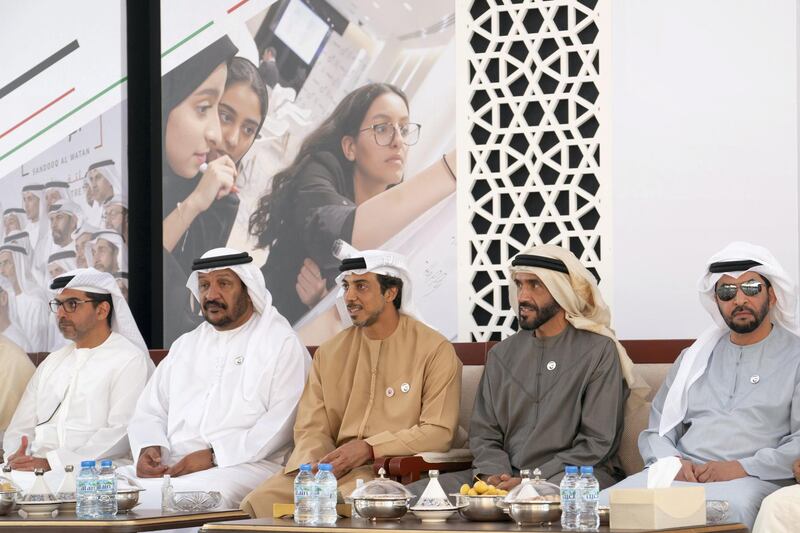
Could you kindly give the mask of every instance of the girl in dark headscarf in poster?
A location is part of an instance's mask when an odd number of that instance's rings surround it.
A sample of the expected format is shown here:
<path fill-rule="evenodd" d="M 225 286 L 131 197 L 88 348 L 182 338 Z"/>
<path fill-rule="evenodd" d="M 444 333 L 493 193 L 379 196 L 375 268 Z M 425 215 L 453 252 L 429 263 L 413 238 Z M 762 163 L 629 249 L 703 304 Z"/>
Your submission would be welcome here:
<path fill-rule="evenodd" d="M 238 162 L 252 143 L 266 113 L 267 102 L 266 91 L 255 67 L 246 60 L 233 57 L 237 50 L 226 35 L 165 75 L 162 81 L 163 181 L 162 189 L 165 307 L 164 337 L 167 344 L 199 322 L 197 312 L 192 312 L 185 285 L 192 261 L 209 249 L 226 245 L 239 205 L 235 182 Z M 225 104 L 226 93 L 236 81 L 231 99 L 238 102 Z M 245 100 L 246 113 L 236 113 L 242 96 Z M 253 94 L 248 100 L 247 89 Z M 225 122 L 221 127 L 220 116 Z"/>

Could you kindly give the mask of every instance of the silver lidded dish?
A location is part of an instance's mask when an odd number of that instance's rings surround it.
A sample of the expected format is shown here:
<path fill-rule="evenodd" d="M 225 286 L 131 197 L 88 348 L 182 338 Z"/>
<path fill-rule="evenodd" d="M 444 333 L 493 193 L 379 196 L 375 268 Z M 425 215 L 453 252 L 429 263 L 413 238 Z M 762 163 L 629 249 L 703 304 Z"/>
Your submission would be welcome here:
<path fill-rule="evenodd" d="M 560 491 L 559 487 L 541 478 L 541 473 L 539 469 L 534 469 L 532 479 L 529 470 L 521 470 L 522 482 L 509 492 L 502 504 L 512 519 L 520 526 L 556 523 L 560 521 L 561 514 Z"/>
<path fill-rule="evenodd" d="M 15 509 L 17 500 L 21 497 L 21 492 L 19 487 L 11 478 L 11 469 L 6 464 L 3 469 L 3 475 L 0 475 L 0 516 L 4 516 L 7 515 Z"/>
<path fill-rule="evenodd" d="M 413 495 L 401 484 L 392 480 L 385 478 L 385 471 L 382 467 L 379 471 L 379 477 L 368 482 L 354 490 L 349 497 L 352 501 L 356 512 L 361 516 L 371 520 L 398 519 L 405 515 L 408 510 L 408 504 Z"/>
<path fill-rule="evenodd" d="M 0 516 L 4 516 L 8 514 L 15 509 L 18 491 L 14 490 L 8 490 L 4 491 L 0 491 Z"/>

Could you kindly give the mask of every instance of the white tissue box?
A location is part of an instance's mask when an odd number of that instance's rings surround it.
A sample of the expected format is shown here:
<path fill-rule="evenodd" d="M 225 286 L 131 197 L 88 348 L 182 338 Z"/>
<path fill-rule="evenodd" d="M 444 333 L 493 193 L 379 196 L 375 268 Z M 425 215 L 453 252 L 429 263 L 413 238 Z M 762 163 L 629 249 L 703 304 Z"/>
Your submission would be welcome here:
<path fill-rule="evenodd" d="M 610 529 L 661 529 L 690 526 L 704 526 L 706 522 L 706 512 L 705 491 L 704 487 L 672 487 L 656 489 L 618 489 L 610 491 Z"/>

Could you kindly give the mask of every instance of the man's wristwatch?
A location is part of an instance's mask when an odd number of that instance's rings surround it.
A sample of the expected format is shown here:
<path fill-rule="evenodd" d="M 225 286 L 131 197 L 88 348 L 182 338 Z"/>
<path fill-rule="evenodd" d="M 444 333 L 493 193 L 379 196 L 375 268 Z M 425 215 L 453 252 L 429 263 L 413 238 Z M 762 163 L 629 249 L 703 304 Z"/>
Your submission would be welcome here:
<path fill-rule="evenodd" d="M 215 453 L 212 446 L 212 448 L 210 448 L 211 454 L 211 461 L 213 466 L 215 467 L 219 466 L 218 465 Z"/>

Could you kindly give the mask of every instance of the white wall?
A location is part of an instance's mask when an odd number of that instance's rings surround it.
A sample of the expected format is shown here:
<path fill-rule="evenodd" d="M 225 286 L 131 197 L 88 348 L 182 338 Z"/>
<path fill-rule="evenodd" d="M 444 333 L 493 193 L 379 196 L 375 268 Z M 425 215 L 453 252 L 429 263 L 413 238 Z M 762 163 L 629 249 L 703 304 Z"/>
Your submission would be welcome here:
<path fill-rule="evenodd" d="M 612 2 L 612 26 L 611 75 L 611 147 L 605 146 L 606 157 L 610 156 L 613 199 L 614 324 L 621 338 L 694 338 L 711 320 L 700 307 L 694 287 L 708 257 L 732 240 L 745 240 L 767 246 L 793 275 L 798 276 L 798 85 L 797 6 L 793 0 L 777 0 L 766 3 L 743 0 L 621 0 Z"/>

